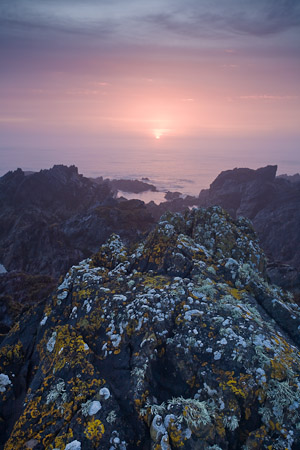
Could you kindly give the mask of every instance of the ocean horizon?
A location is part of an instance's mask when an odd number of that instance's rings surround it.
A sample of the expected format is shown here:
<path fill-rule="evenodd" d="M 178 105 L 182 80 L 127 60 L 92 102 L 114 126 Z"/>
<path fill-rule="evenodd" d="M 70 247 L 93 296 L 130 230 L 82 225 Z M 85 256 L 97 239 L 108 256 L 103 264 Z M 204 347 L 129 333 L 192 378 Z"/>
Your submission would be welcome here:
<path fill-rule="evenodd" d="M 185 195 L 197 196 L 202 189 L 207 189 L 221 171 L 244 167 L 255 169 L 269 165 L 278 165 L 277 175 L 284 174 L 292 175 L 300 171 L 300 163 L 295 158 L 296 140 L 286 141 L 278 139 L 276 147 L 267 140 L 241 139 L 219 139 L 201 140 L 162 140 L 158 142 L 149 142 L 145 140 L 137 140 L 132 146 L 126 141 L 109 141 L 85 148 L 81 146 L 77 148 L 65 146 L 50 148 L 45 147 L 37 152 L 37 148 L 4 147 L 0 148 L 0 176 L 11 170 L 15 170 L 19 167 L 25 171 L 37 171 L 51 168 L 54 164 L 75 165 L 80 173 L 87 177 L 101 177 L 113 179 L 148 179 L 150 183 L 155 185 L 160 193 L 145 193 L 137 197 L 146 201 L 163 201 L 163 193 L 167 191 L 178 191 Z M 137 198 L 135 194 L 126 197 Z"/>

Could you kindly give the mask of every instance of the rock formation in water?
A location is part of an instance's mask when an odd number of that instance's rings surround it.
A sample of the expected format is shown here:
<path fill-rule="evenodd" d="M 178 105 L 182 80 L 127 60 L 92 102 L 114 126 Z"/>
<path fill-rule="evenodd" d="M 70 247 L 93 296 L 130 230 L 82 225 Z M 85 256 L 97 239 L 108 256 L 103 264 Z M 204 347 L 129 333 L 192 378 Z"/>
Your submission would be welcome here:
<path fill-rule="evenodd" d="M 166 196 L 164 196 L 167 201 L 175 200 L 183 197 L 181 193 L 177 191 L 167 191 L 165 195 Z"/>
<path fill-rule="evenodd" d="M 37 450 L 144 449 L 168 450 L 175 449 L 211 450 L 298 449 L 300 445 L 300 381 L 299 337 L 300 317 L 299 307 L 277 287 L 268 285 L 265 276 L 266 262 L 251 225 L 246 219 L 234 219 L 219 208 L 214 207 L 174 215 L 166 214 L 145 241 L 128 249 L 117 235 L 113 235 L 94 256 L 73 267 L 47 302 L 39 305 L 24 316 L 4 340 L 0 349 L 1 448 L 19 450 L 29 448 Z"/>
<path fill-rule="evenodd" d="M 134 180 L 119 179 L 115 179 L 113 180 L 109 180 L 109 184 L 113 191 L 122 191 L 130 193 L 136 193 L 136 194 L 149 191 L 156 192 L 157 190 L 156 186 L 153 185 L 144 181 Z"/>
<path fill-rule="evenodd" d="M 260 240 L 262 247 L 271 261 L 269 273 L 273 281 L 280 284 L 286 288 L 292 288 L 300 294 L 300 182 L 296 179 L 293 183 L 284 177 L 276 177 L 277 166 L 268 166 L 257 170 L 247 169 L 235 169 L 222 172 L 214 181 L 208 190 L 201 191 L 199 198 L 201 206 L 219 205 L 226 209 L 233 217 L 244 216 L 251 220 Z"/>
<path fill-rule="evenodd" d="M 79 174 L 77 167 L 55 166 L 51 169 L 27 175 L 20 169 L 14 172 L 9 172 L 0 179 L 0 260 L 8 271 L 14 270 L 40 274 L 46 274 L 56 277 L 66 273 L 70 266 L 95 252 L 112 232 L 117 232 L 126 240 L 135 240 L 152 226 L 154 220 L 146 210 L 144 203 L 137 200 L 128 201 L 114 199 L 112 192 L 107 182 L 98 183 Z"/>

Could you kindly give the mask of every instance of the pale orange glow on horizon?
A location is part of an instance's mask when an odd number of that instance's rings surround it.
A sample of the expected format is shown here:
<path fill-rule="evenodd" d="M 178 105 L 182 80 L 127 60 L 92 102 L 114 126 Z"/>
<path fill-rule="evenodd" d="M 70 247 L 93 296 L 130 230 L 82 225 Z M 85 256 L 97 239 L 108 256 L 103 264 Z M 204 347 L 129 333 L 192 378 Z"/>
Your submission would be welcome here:
<path fill-rule="evenodd" d="M 169 129 L 165 129 L 161 128 L 162 129 L 155 129 L 154 128 L 153 133 L 156 139 L 159 139 L 164 136 L 168 134 L 170 131 Z"/>
<path fill-rule="evenodd" d="M 222 61 L 196 64 L 193 58 L 181 64 L 179 55 L 176 64 L 172 60 L 169 65 L 163 60 L 157 62 L 154 68 L 141 66 L 139 58 L 129 64 L 115 62 L 112 73 L 105 73 L 102 77 L 100 68 L 95 68 L 93 72 L 88 74 L 63 72 L 44 74 L 44 78 L 38 81 L 30 79 L 26 80 L 21 88 L 8 91 L 7 98 L 2 98 L 2 109 L 5 113 L 0 121 L 6 125 L 6 129 L 32 135 L 34 139 L 37 133 L 65 134 L 70 143 L 77 141 L 77 136 L 105 136 L 144 137 L 150 140 L 174 137 L 187 138 L 191 137 L 261 135 L 280 131 L 287 132 L 296 132 L 299 128 L 298 118 L 299 102 L 299 93 L 295 86 L 288 91 L 281 89 L 280 81 L 271 78 L 272 67 L 266 66 L 262 77 L 260 64 L 251 68 L 241 65 L 234 69 L 223 69 Z"/>

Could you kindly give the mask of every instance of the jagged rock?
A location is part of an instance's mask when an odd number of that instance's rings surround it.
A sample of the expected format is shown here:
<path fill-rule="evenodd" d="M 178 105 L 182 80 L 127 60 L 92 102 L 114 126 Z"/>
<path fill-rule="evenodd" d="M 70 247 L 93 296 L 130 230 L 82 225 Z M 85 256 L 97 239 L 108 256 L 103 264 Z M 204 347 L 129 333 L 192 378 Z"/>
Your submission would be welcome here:
<path fill-rule="evenodd" d="M 165 199 L 168 200 L 168 201 L 177 199 L 181 197 L 183 195 L 180 192 L 176 191 L 175 192 L 167 191 L 165 195 Z"/>
<path fill-rule="evenodd" d="M 205 202 L 209 204 L 218 204 L 224 208 L 235 217 L 241 215 L 249 218 L 253 220 L 258 211 L 267 206 L 274 196 L 275 190 L 273 186 L 277 170 L 277 166 L 268 166 L 255 170 L 245 168 L 229 170 L 221 172 L 211 185 L 208 191 L 201 192 L 199 197 L 205 196 Z"/>
<path fill-rule="evenodd" d="M 139 193 L 149 191 L 156 192 L 157 188 L 153 184 L 147 183 L 143 181 L 137 180 L 115 179 L 113 180 L 109 180 L 109 184 L 113 190 L 118 191 L 122 191 L 130 193 Z"/>
<path fill-rule="evenodd" d="M 98 183 L 78 174 L 78 169 L 74 166 L 55 166 L 51 169 L 27 175 L 20 169 L 14 172 L 9 172 L 0 179 L 0 260 L 8 271 L 15 270 L 38 274 L 47 274 L 58 278 L 61 274 L 65 274 L 69 267 L 98 250 L 100 245 L 109 237 L 112 232 L 117 232 L 126 240 L 138 240 L 141 234 L 151 228 L 154 220 L 147 211 L 143 202 L 135 201 L 118 200 L 113 198 L 113 194 L 107 182 Z"/>
<path fill-rule="evenodd" d="M 270 262 L 267 267 L 267 273 L 270 280 L 272 284 L 280 285 L 283 289 L 292 291 L 296 301 L 300 304 L 300 270 L 296 269 L 296 268 L 289 265 L 278 262 Z"/>
<path fill-rule="evenodd" d="M 73 267 L 46 304 L 40 304 L 24 316 L 3 342 L 0 350 L 1 448 L 18 450 L 33 442 L 35 450 L 102 449 L 172 449 L 183 448 L 193 450 L 283 449 L 296 450 L 300 444 L 299 414 L 300 410 L 299 307 L 277 287 L 271 286 L 266 281 L 266 262 L 250 223 L 245 219 L 233 219 L 218 207 L 205 210 L 193 210 L 184 214 L 166 214 L 146 240 L 133 248 L 126 247 L 117 235 L 113 235 L 94 256 Z"/>
<path fill-rule="evenodd" d="M 146 206 L 150 214 L 158 221 L 163 214 L 168 211 L 173 212 L 184 212 L 186 209 L 199 206 L 201 202 L 200 202 L 199 198 L 192 196 L 188 195 L 183 198 L 179 197 L 172 200 L 167 200 L 169 201 L 161 202 L 158 206 L 153 202 L 149 202 Z"/>
<path fill-rule="evenodd" d="M 291 277 L 287 276 L 282 280 L 279 271 L 271 270 L 270 275 L 271 279 L 277 282 L 285 288 L 292 289 L 296 292 L 300 291 L 300 245 L 300 183 L 296 180 L 291 182 L 283 177 L 276 177 L 277 166 L 268 166 L 257 170 L 247 169 L 235 169 L 222 172 L 210 186 L 209 190 L 200 191 L 199 201 L 202 206 L 219 205 L 226 209 L 233 217 L 242 216 L 247 217 L 252 220 L 255 229 L 259 237 L 262 247 L 272 263 L 277 262 L 291 266 L 290 270 L 295 274 Z"/>
<path fill-rule="evenodd" d="M 110 195 L 110 190 L 107 184 L 100 185 L 78 174 L 78 169 L 74 166 L 54 165 L 52 169 L 45 170 L 27 175 L 20 169 L 13 172 L 9 172 L 0 179 L 0 202 L 1 206 L 12 206 L 24 209 L 25 207 L 30 208 L 38 207 L 52 211 L 64 216 L 70 211 L 79 209 L 104 200 Z"/>
<path fill-rule="evenodd" d="M 278 178 L 282 178 L 287 180 L 293 183 L 299 183 L 300 181 L 300 175 L 298 172 L 297 174 L 291 175 L 283 174 L 278 176 Z"/>

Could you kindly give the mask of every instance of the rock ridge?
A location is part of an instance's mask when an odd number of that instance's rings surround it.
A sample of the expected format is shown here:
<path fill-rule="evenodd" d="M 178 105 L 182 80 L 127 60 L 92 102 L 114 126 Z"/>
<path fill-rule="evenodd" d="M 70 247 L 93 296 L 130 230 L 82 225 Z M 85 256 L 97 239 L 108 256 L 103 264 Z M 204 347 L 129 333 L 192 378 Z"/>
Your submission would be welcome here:
<path fill-rule="evenodd" d="M 218 207 L 194 209 L 183 214 L 165 214 L 156 227 L 143 242 L 129 247 L 114 233 L 93 257 L 73 266 L 50 298 L 25 315 L 4 340 L 0 349 L 1 445 L 5 450 L 31 448 L 38 450 L 142 449 L 169 450 L 181 448 L 196 450 L 282 449 L 295 450 L 300 446 L 300 381 L 299 334 L 300 308 L 279 288 L 268 284 L 266 277 L 266 261 L 250 222 L 244 218 L 235 219 Z"/>

